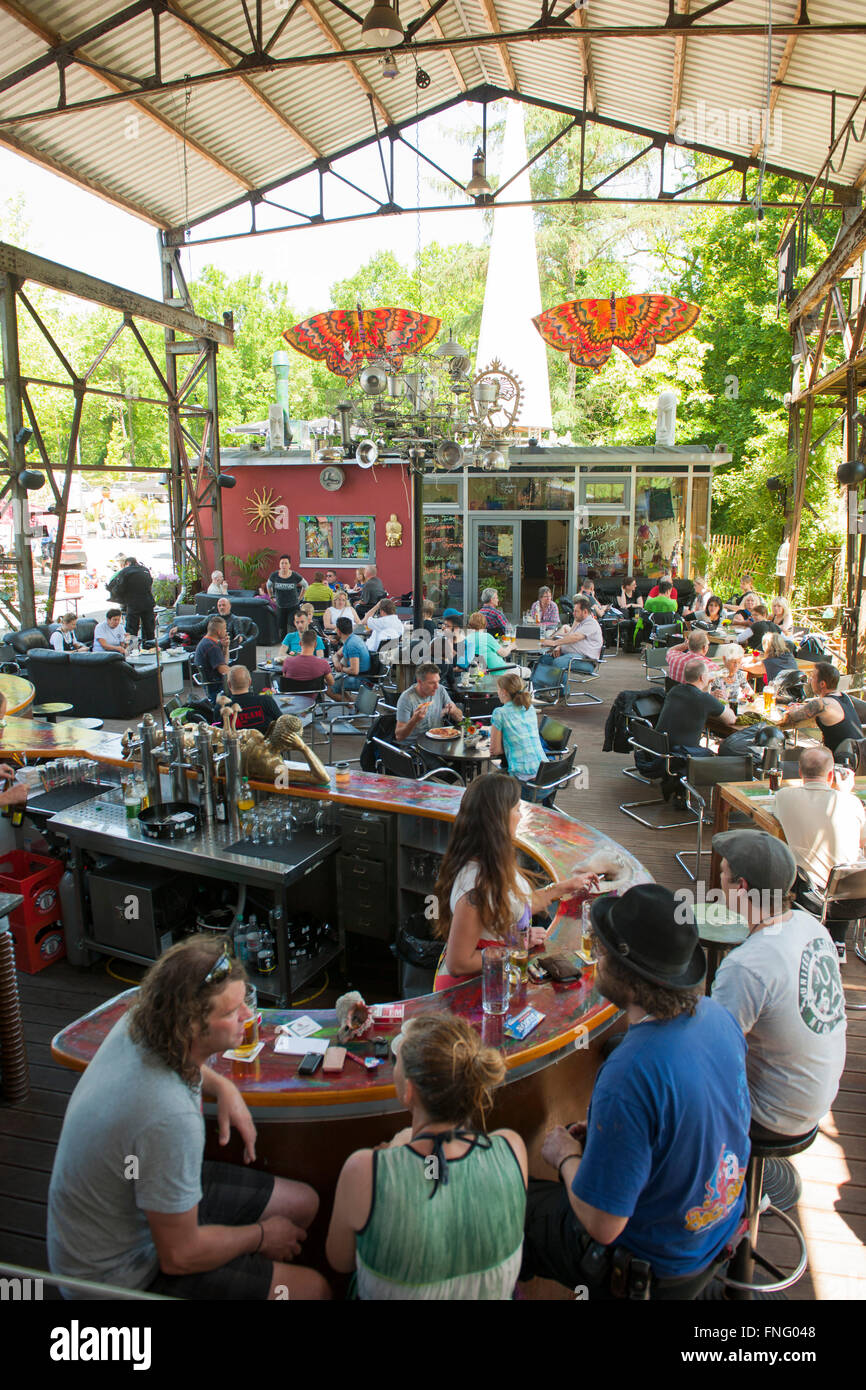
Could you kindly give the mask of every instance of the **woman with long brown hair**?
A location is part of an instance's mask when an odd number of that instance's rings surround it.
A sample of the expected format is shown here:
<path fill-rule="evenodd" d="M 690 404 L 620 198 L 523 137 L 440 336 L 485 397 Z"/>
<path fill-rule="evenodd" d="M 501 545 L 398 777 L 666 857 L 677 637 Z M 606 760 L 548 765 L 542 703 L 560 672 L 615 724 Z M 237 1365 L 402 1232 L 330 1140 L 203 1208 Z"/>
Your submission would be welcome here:
<path fill-rule="evenodd" d="M 360 1299 L 484 1300 L 511 1299 L 520 1269 L 526 1199 L 527 1155 L 519 1134 L 507 1129 L 484 1132 L 495 1089 L 502 1084 L 506 1071 L 500 1051 L 486 1045 L 468 1022 L 448 1013 L 425 1013 L 409 1019 L 395 1042 L 395 1087 L 399 1101 L 410 1112 L 411 1124 L 386 1145 L 353 1153 L 345 1163 L 337 1187 L 326 1249 L 332 1268 L 344 1273 L 355 1270 Z"/>
<path fill-rule="evenodd" d="M 434 891 L 437 902 L 437 936 L 447 939 L 436 973 L 434 990 L 439 991 L 481 972 L 484 946 L 508 944 L 523 933 L 529 949 L 546 941 L 547 930 L 531 926 L 532 915 L 549 907 L 555 901 L 581 891 L 599 888 L 596 874 L 578 871 L 571 877 L 534 890 L 518 869 L 514 838 L 520 818 L 520 783 L 512 776 L 490 775 L 474 779 L 463 795 Z"/>

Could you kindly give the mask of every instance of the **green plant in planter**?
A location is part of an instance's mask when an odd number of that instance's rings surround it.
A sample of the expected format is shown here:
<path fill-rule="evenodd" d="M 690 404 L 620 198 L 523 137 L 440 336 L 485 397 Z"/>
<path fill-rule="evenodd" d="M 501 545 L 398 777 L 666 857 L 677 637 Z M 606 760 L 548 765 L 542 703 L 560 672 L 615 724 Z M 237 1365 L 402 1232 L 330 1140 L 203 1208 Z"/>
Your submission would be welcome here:
<path fill-rule="evenodd" d="M 174 604 L 177 597 L 179 580 L 176 574 L 160 574 L 154 579 L 152 589 L 155 603 L 160 606 L 168 607 Z"/>
<path fill-rule="evenodd" d="M 262 575 L 264 570 L 272 565 L 275 558 L 276 552 L 268 547 L 257 551 L 250 552 L 246 557 L 230 554 L 224 555 L 223 560 L 224 571 L 228 564 L 232 565 L 240 578 L 242 587 L 255 591 L 262 581 Z"/>

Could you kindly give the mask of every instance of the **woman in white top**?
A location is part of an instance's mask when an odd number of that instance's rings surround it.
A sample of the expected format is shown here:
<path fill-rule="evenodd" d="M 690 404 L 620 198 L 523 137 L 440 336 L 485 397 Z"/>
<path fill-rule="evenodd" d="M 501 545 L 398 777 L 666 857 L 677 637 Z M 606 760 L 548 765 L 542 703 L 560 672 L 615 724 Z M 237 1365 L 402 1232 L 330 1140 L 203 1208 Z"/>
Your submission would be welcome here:
<path fill-rule="evenodd" d="M 784 596 L 776 596 L 771 600 L 770 609 L 770 620 L 776 624 L 786 636 L 791 635 L 794 629 L 794 623 L 789 602 Z"/>
<path fill-rule="evenodd" d="M 74 629 L 77 621 L 75 613 L 65 613 L 58 618 L 59 630 L 52 633 L 49 639 L 50 645 L 57 652 L 85 650 L 83 644 L 77 641 L 74 635 Z"/>
<path fill-rule="evenodd" d="M 228 592 L 228 585 L 225 580 L 223 572 L 219 571 L 213 571 L 211 577 L 211 581 L 206 594 L 226 595 Z"/>
<path fill-rule="evenodd" d="M 323 623 L 326 633 L 336 636 L 336 620 L 340 617 L 348 617 L 356 627 L 360 620 L 354 608 L 350 605 L 348 597 L 344 590 L 340 590 L 334 596 L 334 604 L 326 610 L 323 619 Z"/>
<path fill-rule="evenodd" d="M 743 667 L 745 652 L 738 642 L 732 642 L 718 646 L 714 659 L 725 668 L 712 680 L 709 688 L 710 692 L 735 707 L 739 703 L 745 703 L 753 698 L 754 692 L 748 681 L 748 677 Z"/>
<path fill-rule="evenodd" d="M 518 870 L 514 838 L 521 814 L 519 781 L 507 775 L 490 775 L 473 779 L 463 795 L 434 891 L 438 903 L 437 935 L 447 939 L 434 981 L 434 991 L 442 990 L 482 971 L 482 950 L 489 945 L 516 944 L 521 934 L 529 949 L 546 942 L 547 930 L 531 926 L 532 915 L 549 907 L 555 901 L 583 891 L 598 891 L 598 878 L 593 872 L 576 872 L 572 877 L 535 890 Z"/>

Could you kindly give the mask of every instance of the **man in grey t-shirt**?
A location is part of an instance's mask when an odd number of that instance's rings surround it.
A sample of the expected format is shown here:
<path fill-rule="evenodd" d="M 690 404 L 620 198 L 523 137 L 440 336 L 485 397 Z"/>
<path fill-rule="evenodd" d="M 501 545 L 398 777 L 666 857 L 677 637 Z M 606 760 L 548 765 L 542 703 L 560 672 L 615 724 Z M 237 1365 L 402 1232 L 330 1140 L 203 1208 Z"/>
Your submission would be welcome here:
<path fill-rule="evenodd" d="M 429 729 L 442 725 L 446 718 L 458 723 L 462 718 L 462 711 L 451 700 L 446 689 L 440 685 L 440 672 L 433 663 L 422 663 L 416 670 L 416 684 L 409 688 L 399 697 L 396 708 L 396 723 L 395 738 L 398 743 L 413 744 Z"/>
<path fill-rule="evenodd" d="M 201 1089 L 216 1098 L 220 1143 L 227 1143 L 232 1124 L 244 1139 L 244 1162 L 255 1159 L 255 1126 L 237 1086 L 205 1065 L 209 1057 L 241 1044 L 249 1012 L 245 1004 L 245 974 L 219 941 L 197 936 L 170 949 L 150 968 L 131 1006 L 104 1039 L 70 1099 L 55 1159 L 49 1192 L 47 1238 L 50 1268 L 55 1275 L 194 1299 L 264 1299 L 279 1296 L 329 1298 L 328 1286 L 317 1272 L 290 1265 L 319 1206 L 312 1187 L 231 1164 L 202 1162 L 204 1146 Z"/>

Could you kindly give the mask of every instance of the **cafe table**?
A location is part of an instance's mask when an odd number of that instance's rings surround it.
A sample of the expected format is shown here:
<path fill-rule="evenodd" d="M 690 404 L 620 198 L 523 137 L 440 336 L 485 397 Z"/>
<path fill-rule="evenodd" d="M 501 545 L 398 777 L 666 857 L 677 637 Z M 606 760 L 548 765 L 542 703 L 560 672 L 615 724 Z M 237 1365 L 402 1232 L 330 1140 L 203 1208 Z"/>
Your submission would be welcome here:
<path fill-rule="evenodd" d="M 778 706 L 775 702 L 769 712 L 765 708 L 762 694 L 744 705 L 738 705 L 738 714 L 751 713 L 757 714 L 762 722 L 775 725 L 785 732 L 789 729 L 794 733 L 794 745 L 823 742 L 822 732 L 815 721 L 805 721 L 793 726 L 783 725 L 781 722 L 788 706 Z M 735 727 L 724 724 L 717 718 L 711 716 L 707 720 L 707 728 L 709 732 L 724 739 L 735 731 Z"/>
<path fill-rule="evenodd" d="M 449 739 L 438 739 L 423 735 L 419 736 L 418 745 L 422 750 L 439 758 L 449 766 L 454 766 L 467 783 L 488 770 L 491 762 L 491 756 L 489 735 L 477 737 L 467 745 L 467 738 L 461 730 L 455 730 L 454 737 Z"/>
<path fill-rule="evenodd" d="M 32 703 L 35 693 L 35 687 L 31 682 L 20 676 L 11 674 L 0 674 L 0 693 L 6 697 L 7 703 L 7 714 L 12 715 L 18 714 L 27 709 Z"/>

